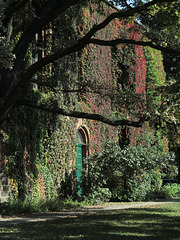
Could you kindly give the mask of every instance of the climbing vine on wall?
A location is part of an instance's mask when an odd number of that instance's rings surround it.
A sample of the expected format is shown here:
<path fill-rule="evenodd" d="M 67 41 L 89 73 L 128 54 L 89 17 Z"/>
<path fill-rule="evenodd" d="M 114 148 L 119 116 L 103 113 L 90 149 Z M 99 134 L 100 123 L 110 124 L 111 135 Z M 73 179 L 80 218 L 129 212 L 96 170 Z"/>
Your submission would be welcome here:
<path fill-rule="evenodd" d="M 155 59 L 156 54 L 152 56 L 150 52 L 146 52 L 146 59 L 143 47 L 139 46 L 128 46 L 124 44 L 114 47 L 107 47 L 90 44 L 84 48 L 81 52 L 71 54 L 49 65 L 34 79 L 35 89 L 30 84 L 23 94 L 23 95 L 34 101 L 74 110 L 101 114 L 106 117 L 119 118 L 136 119 L 142 116 L 145 107 L 146 97 L 146 77 L 151 80 L 153 70 L 150 70 L 146 60 Z M 75 162 L 75 146 L 76 142 L 75 138 L 77 129 L 77 120 L 67 117 L 59 116 L 24 107 L 18 107 L 11 112 L 4 129 L 7 135 L 7 140 L 5 144 L 7 163 L 5 171 L 10 176 L 13 192 L 15 197 L 33 199 L 49 199 L 57 197 L 61 188 L 62 183 L 65 179 L 66 173 L 69 173 Z M 76 42 L 79 38 L 84 36 L 93 25 L 101 22 L 111 13 L 116 10 L 103 1 L 94 1 L 90 0 L 85 4 L 78 8 L 71 8 L 64 14 L 59 16 L 47 29 L 43 29 L 43 34 L 47 34 L 46 37 L 47 42 L 44 45 L 43 54 L 47 54 L 53 49 L 70 45 Z M 139 133 L 140 129 L 129 128 L 125 127 L 117 128 L 94 121 L 90 120 L 83 120 L 82 124 L 87 126 L 89 131 L 90 143 L 89 149 L 91 154 L 101 151 L 107 141 L 116 141 L 121 138 L 122 146 L 125 142 L 133 144 L 136 144 L 136 137 Z M 95 37 L 105 39 L 128 38 L 136 40 L 141 40 L 142 36 L 141 28 L 133 19 L 127 20 L 115 19 L 104 29 L 96 33 Z M 27 57 L 27 66 L 32 61 L 32 50 L 30 45 L 29 54 Z M 69 22 L 72 24 L 69 29 Z M 162 80 L 161 76 L 158 81 Z"/>
<path fill-rule="evenodd" d="M 146 85 L 146 63 L 143 46 L 128 46 L 124 44 L 114 47 L 105 47 L 91 44 L 82 51 L 80 56 L 81 74 L 81 80 L 83 83 L 88 85 L 89 94 L 85 93 L 83 95 L 83 99 L 94 113 L 100 113 L 105 116 L 111 116 L 119 119 L 120 117 L 133 119 L 142 116 L 145 105 Z M 127 38 L 137 40 L 142 40 L 142 33 L 141 28 L 133 19 L 125 20 L 115 19 L 105 28 L 95 34 L 95 38 L 106 39 Z M 102 1 L 89 1 L 87 5 L 82 7 L 82 12 L 78 27 L 78 32 L 80 37 L 84 36 L 93 25 L 101 22 L 110 14 L 115 10 Z M 131 142 L 135 141 L 135 136 L 141 131 L 130 127 L 126 137 L 131 139 Z M 97 129 L 98 124 L 94 124 L 94 128 L 92 132 L 95 133 Z M 99 139 L 99 137 L 94 139 Z"/>
<path fill-rule="evenodd" d="M 13 196 L 22 199 L 50 199 L 58 196 L 61 183 L 65 177 L 65 172 L 68 171 L 75 158 L 75 130 L 76 120 L 71 120 L 67 117 L 60 116 L 26 107 L 19 107 L 10 112 L 3 131 L 6 133 L 6 140 L 4 148 L 7 161 L 5 171 L 10 178 Z M 33 101 L 42 103 L 69 107 L 73 105 L 75 97 L 71 95 L 67 95 L 64 91 L 68 88 L 74 87 L 74 83 L 70 85 L 70 81 L 77 73 L 77 64 L 75 61 L 76 55 L 71 55 L 45 68 L 32 80 L 33 84 L 28 86 L 24 91 L 22 98 L 27 98 Z M 43 28 L 43 34 L 46 34 L 46 42 L 47 48 L 44 47 L 42 54 L 46 54 L 50 51 L 50 47 L 56 48 L 56 45 L 60 43 L 61 28 L 57 29 L 58 24 L 62 19 L 68 21 L 63 15 L 61 18 L 56 20 L 56 26 L 51 26 L 51 31 Z M 26 65 L 31 64 L 32 54 L 31 45 Z M 49 33 L 52 31 L 54 31 L 54 37 L 56 37 L 57 41 L 52 42 L 53 38 Z M 70 33 L 65 31 L 61 41 L 63 42 L 66 37 Z M 35 52 L 34 55 L 40 55 L 40 52 Z"/>
<path fill-rule="evenodd" d="M 156 92 L 156 88 L 159 87 L 161 87 L 165 81 L 166 77 L 166 75 L 163 66 L 163 62 L 162 55 L 156 50 L 149 48 L 145 48 L 145 56 L 147 63 L 147 72 L 146 76 L 147 82 L 146 87 L 147 95 L 147 99 L 149 108 L 156 108 L 158 105 L 160 101 L 161 97 L 161 95 L 157 96 Z"/>

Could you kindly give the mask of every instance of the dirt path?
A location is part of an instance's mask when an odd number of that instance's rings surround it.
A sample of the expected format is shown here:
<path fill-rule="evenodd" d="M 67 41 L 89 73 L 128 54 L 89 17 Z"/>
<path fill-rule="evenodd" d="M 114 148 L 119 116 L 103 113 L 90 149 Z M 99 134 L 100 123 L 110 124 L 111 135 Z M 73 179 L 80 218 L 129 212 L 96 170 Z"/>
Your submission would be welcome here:
<path fill-rule="evenodd" d="M 176 199 L 173 199 L 160 201 L 148 202 L 118 203 L 108 203 L 96 206 L 90 206 L 83 208 L 67 210 L 63 210 L 62 212 L 54 212 L 38 213 L 34 213 L 27 215 L 18 216 L 6 217 L 0 217 L 0 227 L 3 226 L 13 225 L 16 224 L 32 222 L 40 222 L 57 219 L 58 218 L 75 218 L 82 215 L 87 215 L 94 214 L 98 212 L 114 210 L 128 209 L 131 208 L 150 207 L 150 206 L 166 204 L 170 203 L 179 202 L 180 204 L 180 198 Z"/>

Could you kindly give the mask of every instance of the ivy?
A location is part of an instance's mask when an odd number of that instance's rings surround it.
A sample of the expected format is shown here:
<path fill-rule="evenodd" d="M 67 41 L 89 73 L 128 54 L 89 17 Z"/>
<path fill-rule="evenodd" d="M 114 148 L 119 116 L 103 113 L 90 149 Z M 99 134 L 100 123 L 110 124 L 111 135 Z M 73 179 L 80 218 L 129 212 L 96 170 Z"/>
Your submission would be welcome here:
<path fill-rule="evenodd" d="M 99 113 L 106 117 L 111 116 L 115 119 L 120 116 L 123 118 L 132 119 L 140 117 L 144 110 L 146 77 L 148 73 L 149 82 L 154 77 L 145 58 L 144 49 L 139 46 L 128 46 L 124 44 L 115 48 L 99 46 L 91 44 L 83 49 L 79 54 L 73 53 L 59 60 L 43 69 L 33 80 L 33 84 L 37 87 L 33 89 L 32 85 L 27 86 L 21 97 L 24 97 L 39 103 L 48 104 L 55 106 L 92 113 Z M 43 112 L 26 107 L 19 107 L 12 110 L 8 117 L 4 130 L 8 136 L 5 145 L 7 163 L 5 171 L 10 176 L 14 197 L 33 199 L 49 199 L 56 198 L 61 190 L 67 175 L 70 174 L 75 162 L 76 153 L 75 152 L 77 120 L 53 114 Z M 90 28 L 104 19 L 114 10 L 102 1 L 98 4 L 93 1 L 87 1 L 87 5 L 83 5 L 80 10 L 76 7 L 71 8 L 65 13 L 59 16 L 52 24 L 49 29 L 43 29 L 48 44 L 43 49 L 45 55 L 50 52 L 51 47 L 55 50 L 61 47 L 67 47 L 75 43 L 81 37 L 83 37 Z M 95 121 L 87 120 L 82 120 L 82 124 L 88 126 L 90 141 L 90 154 L 99 153 L 104 146 L 108 147 L 107 141 L 117 141 L 122 132 L 124 132 L 126 141 L 129 137 L 131 145 L 135 145 L 137 136 L 141 130 L 132 128 L 118 129 Z M 95 34 L 95 38 L 114 39 L 118 37 L 140 40 L 142 37 L 141 28 L 131 19 L 127 21 L 125 20 L 115 19 L 105 28 Z M 144 149 L 129 147 L 125 156 L 122 151 L 121 162 L 117 164 L 124 164 L 124 160 L 129 164 L 128 169 L 124 174 L 139 174 L 143 178 L 147 177 L 143 171 L 140 174 L 137 167 L 139 163 L 132 162 L 134 156 L 142 165 L 142 161 L 149 161 L 150 156 L 148 150 L 146 158 L 138 155 Z M 30 46 L 26 60 L 25 67 L 29 65 L 32 58 L 32 46 Z M 108 199 L 110 195 L 108 189 L 100 189 Z M 110 161 L 113 161 L 115 153 L 110 152 Z M 147 54 L 149 63 L 154 58 Z M 163 70 L 156 65 L 154 67 L 158 71 Z M 53 36 L 50 35 L 50 28 L 53 32 Z M 103 161 L 96 167 L 100 168 Z M 118 174 L 123 174 L 120 169 Z M 82 13 L 77 17 L 79 11 Z M 160 77 L 159 82 L 163 79 Z"/>

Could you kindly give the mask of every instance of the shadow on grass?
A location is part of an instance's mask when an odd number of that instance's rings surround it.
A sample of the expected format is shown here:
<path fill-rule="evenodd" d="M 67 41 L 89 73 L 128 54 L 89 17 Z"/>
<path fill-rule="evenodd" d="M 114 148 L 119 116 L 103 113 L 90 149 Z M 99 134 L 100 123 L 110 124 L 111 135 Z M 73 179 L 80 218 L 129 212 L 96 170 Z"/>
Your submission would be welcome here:
<path fill-rule="evenodd" d="M 165 207 L 157 208 L 156 207 L 150 208 L 145 208 L 111 211 L 98 213 L 94 215 L 89 215 L 76 217 L 76 216 L 67 219 L 60 219 L 44 222 L 28 223 L 19 225 L 9 226 L 1 228 L 0 239 L 22 239 L 27 240 L 31 239 L 35 240 L 68 239 L 80 239 L 93 240 L 95 239 L 112 240 L 116 239 L 127 240 L 147 239 L 152 240 L 176 240 L 180 239 L 180 203 L 172 204 Z"/>

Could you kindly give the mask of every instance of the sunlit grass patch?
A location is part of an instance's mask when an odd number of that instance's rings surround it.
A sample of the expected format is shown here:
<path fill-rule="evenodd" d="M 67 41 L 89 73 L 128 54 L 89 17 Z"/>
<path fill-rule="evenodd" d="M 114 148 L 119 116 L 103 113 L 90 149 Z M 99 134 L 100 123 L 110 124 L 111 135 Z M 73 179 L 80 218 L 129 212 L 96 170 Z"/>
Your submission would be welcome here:
<path fill-rule="evenodd" d="M 64 239 L 68 240 L 73 239 L 96 240 L 100 239 L 105 240 L 140 240 L 138 239 L 147 240 L 180 240 L 180 203 L 170 203 L 172 204 L 161 205 L 149 207 L 132 209 L 97 212 L 96 214 L 79 216 L 75 218 L 56 219 L 51 221 L 30 223 L 7 227 L 3 227 L 0 235 L 0 239 L 8 239 L 15 240 L 19 239 L 28 240 L 32 239 L 35 240 Z"/>

